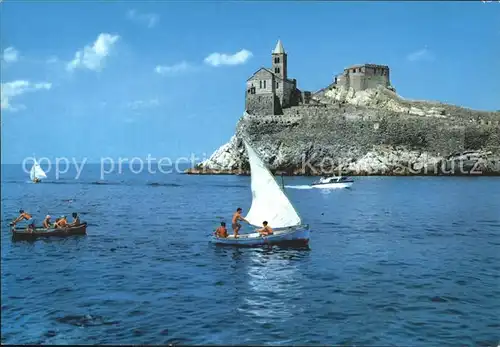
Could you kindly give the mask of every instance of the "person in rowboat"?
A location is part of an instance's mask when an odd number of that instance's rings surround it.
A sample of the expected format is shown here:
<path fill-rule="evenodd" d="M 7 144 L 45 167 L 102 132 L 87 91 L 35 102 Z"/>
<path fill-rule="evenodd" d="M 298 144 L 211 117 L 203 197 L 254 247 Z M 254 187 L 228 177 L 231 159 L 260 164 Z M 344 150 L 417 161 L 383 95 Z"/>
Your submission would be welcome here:
<path fill-rule="evenodd" d="M 55 223 L 55 227 L 58 228 L 66 228 L 68 225 L 67 221 L 66 216 L 61 216 L 61 218 Z"/>
<path fill-rule="evenodd" d="M 69 227 L 73 227 L 78 225 L 80 224 L 80 220 L 78 214 L 75 212 L 72 213 L 73 221 L 69 224 L 68 225 Z"/>
<path fill-rule="evenodd" d="M 21 209 L 19 212 L 20 214 L 11 224 L 11 226 L 15 226 L 18 223 L 24 220 L 26 220 L 28 223 L 26 227 L 28 229 L 33 229 L 35 226 L 35 219 L 28 213 Z"/>
<path fill-rule="evenodd" d="M 49 215 L 47 215 L 43 221 L 43 223 L 42 224 L 45 229 L 47 229 L 51 228 L 51 216 Z"/>
<path fill-rule="evenodd" d="M 271 227 L 269 226 L 267 221 L 264 221 L 263 224 L 263 228 L 262 228 L 256 231 L 263 236 L 273 235 L 273 231 Z"/>
<path fill-rule="evenodd" d="M 234 233 L 234 237 L 236 238 L 238 237 L 238 233 L 241 228 L 241 224 L 237 222 L 241 220 L 244 221 L 248 223 L 248 222 L 245 218 L 241 216 L 242 210 L 241 208 L 237 208 L 237 209 L 232 218 L 232 228 Z"/>
<path fill-rule="evenodd" d="M 226 229 L 226 224 L 225 222 L 221 222 L 221 225 L 216 229 L 215 234 L 217 237 L 222 238 L 227 238 L 228 234 L 227 227 Z"/>

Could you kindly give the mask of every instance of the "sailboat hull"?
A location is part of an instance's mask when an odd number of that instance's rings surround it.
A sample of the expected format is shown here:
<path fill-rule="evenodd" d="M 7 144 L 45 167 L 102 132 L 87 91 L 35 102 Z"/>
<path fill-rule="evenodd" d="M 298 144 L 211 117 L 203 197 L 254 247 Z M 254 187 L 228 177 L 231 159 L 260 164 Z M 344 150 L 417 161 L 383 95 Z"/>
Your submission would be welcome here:
<path fill-rule="evenodd" d="M 295 245 L 306 245 L 309 243 L 310 233 L 309 227 L 305 225 L 291 227 L 274 229 L 273 235 L 266 236 L 262 236 L 258 233 L 239 234 L 238 238 L 234 238 L 234 235 L 231 235 L 226 238 L 220 238 L 213 236 L 211 239 L 211 243 L 240 246 L 255 246 L 281 244 Z"/>

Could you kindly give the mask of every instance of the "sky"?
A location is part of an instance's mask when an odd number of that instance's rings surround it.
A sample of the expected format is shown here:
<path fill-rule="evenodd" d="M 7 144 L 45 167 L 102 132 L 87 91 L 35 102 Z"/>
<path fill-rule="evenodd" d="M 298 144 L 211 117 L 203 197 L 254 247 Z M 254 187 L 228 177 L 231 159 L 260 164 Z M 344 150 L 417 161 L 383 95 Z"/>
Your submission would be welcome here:
<path fill-rule="evenodd" d="M 173 158 L 194 156 L 203 159 L 229 140 L 244 109 L 245 82 L 260 66 L 271 66 L 271 52 L 280 38 L 288 55 L 288 75 L 297 79 L 300 90 L 316 91 L 332 83 L 334 76 L 350 65 L 364 63 L 390 65 L 392 84 L 401 96 L 412 99 L 433 100 L 484 110 L 500 110 L 500 2 L 333 2 L 236 1 L 90 2 L 17 2 L 5 0 L 1 2 L 1 163 L 21 163 L 27 156 L 74 158 L 78 161 L 99 162 L 101 158 L 164 157 Z"/>

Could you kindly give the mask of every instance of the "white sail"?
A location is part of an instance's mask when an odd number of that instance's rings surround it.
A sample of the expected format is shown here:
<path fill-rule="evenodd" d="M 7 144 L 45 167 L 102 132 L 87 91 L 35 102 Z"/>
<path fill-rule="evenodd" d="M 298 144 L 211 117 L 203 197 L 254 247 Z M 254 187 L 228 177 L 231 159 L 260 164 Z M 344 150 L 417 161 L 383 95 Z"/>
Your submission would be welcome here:
<path fill-rule="evenodd" d="M 36 159 L 30 173 L 30 178 L 32 181 L 36 178 L 38 179 L 47 178 L 47 177 L 45 173 L 38 163 L 37 164 Z"/>
<path fill-rule="evenodd" d="M 301 219 L 292 205 L 272 175 L 258 155 L 248 143 L 244 141 L 245 146 L 248 154 L 250 166 L 251 174 L 252 203 L 249 211 L 245 218 L 253 225 L 261 227 L 263 221 L 267 221 L 272 228 L 279 228 L 293 226 L 301 224 Z"/>

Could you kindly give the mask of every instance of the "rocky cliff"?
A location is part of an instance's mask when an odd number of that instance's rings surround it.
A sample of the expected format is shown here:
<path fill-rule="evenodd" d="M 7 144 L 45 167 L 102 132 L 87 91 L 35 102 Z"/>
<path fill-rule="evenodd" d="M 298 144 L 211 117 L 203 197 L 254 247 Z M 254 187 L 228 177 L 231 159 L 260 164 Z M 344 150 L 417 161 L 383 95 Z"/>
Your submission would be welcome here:
<path fill-rule="evenodd" d="M 283 174 L 296 175 L 342 174 L 351 175 L 434 175 L 439 174 L 500 175 L 500 111 L 494 112 L 478 111 L 435 102 L 408 100 L 383 87 L 357 92 L 351 89 L 329 87 L 315 94 L 311 103 L 286 109 L 283 115 L 259 116 L 244 114 L 238 122 L 235 135 L 208 159 L 186 173 L 195 174 L 248 174 L 250 169 L 241 139 L 246 138 L 253 145 L 272 171 Z"/>

